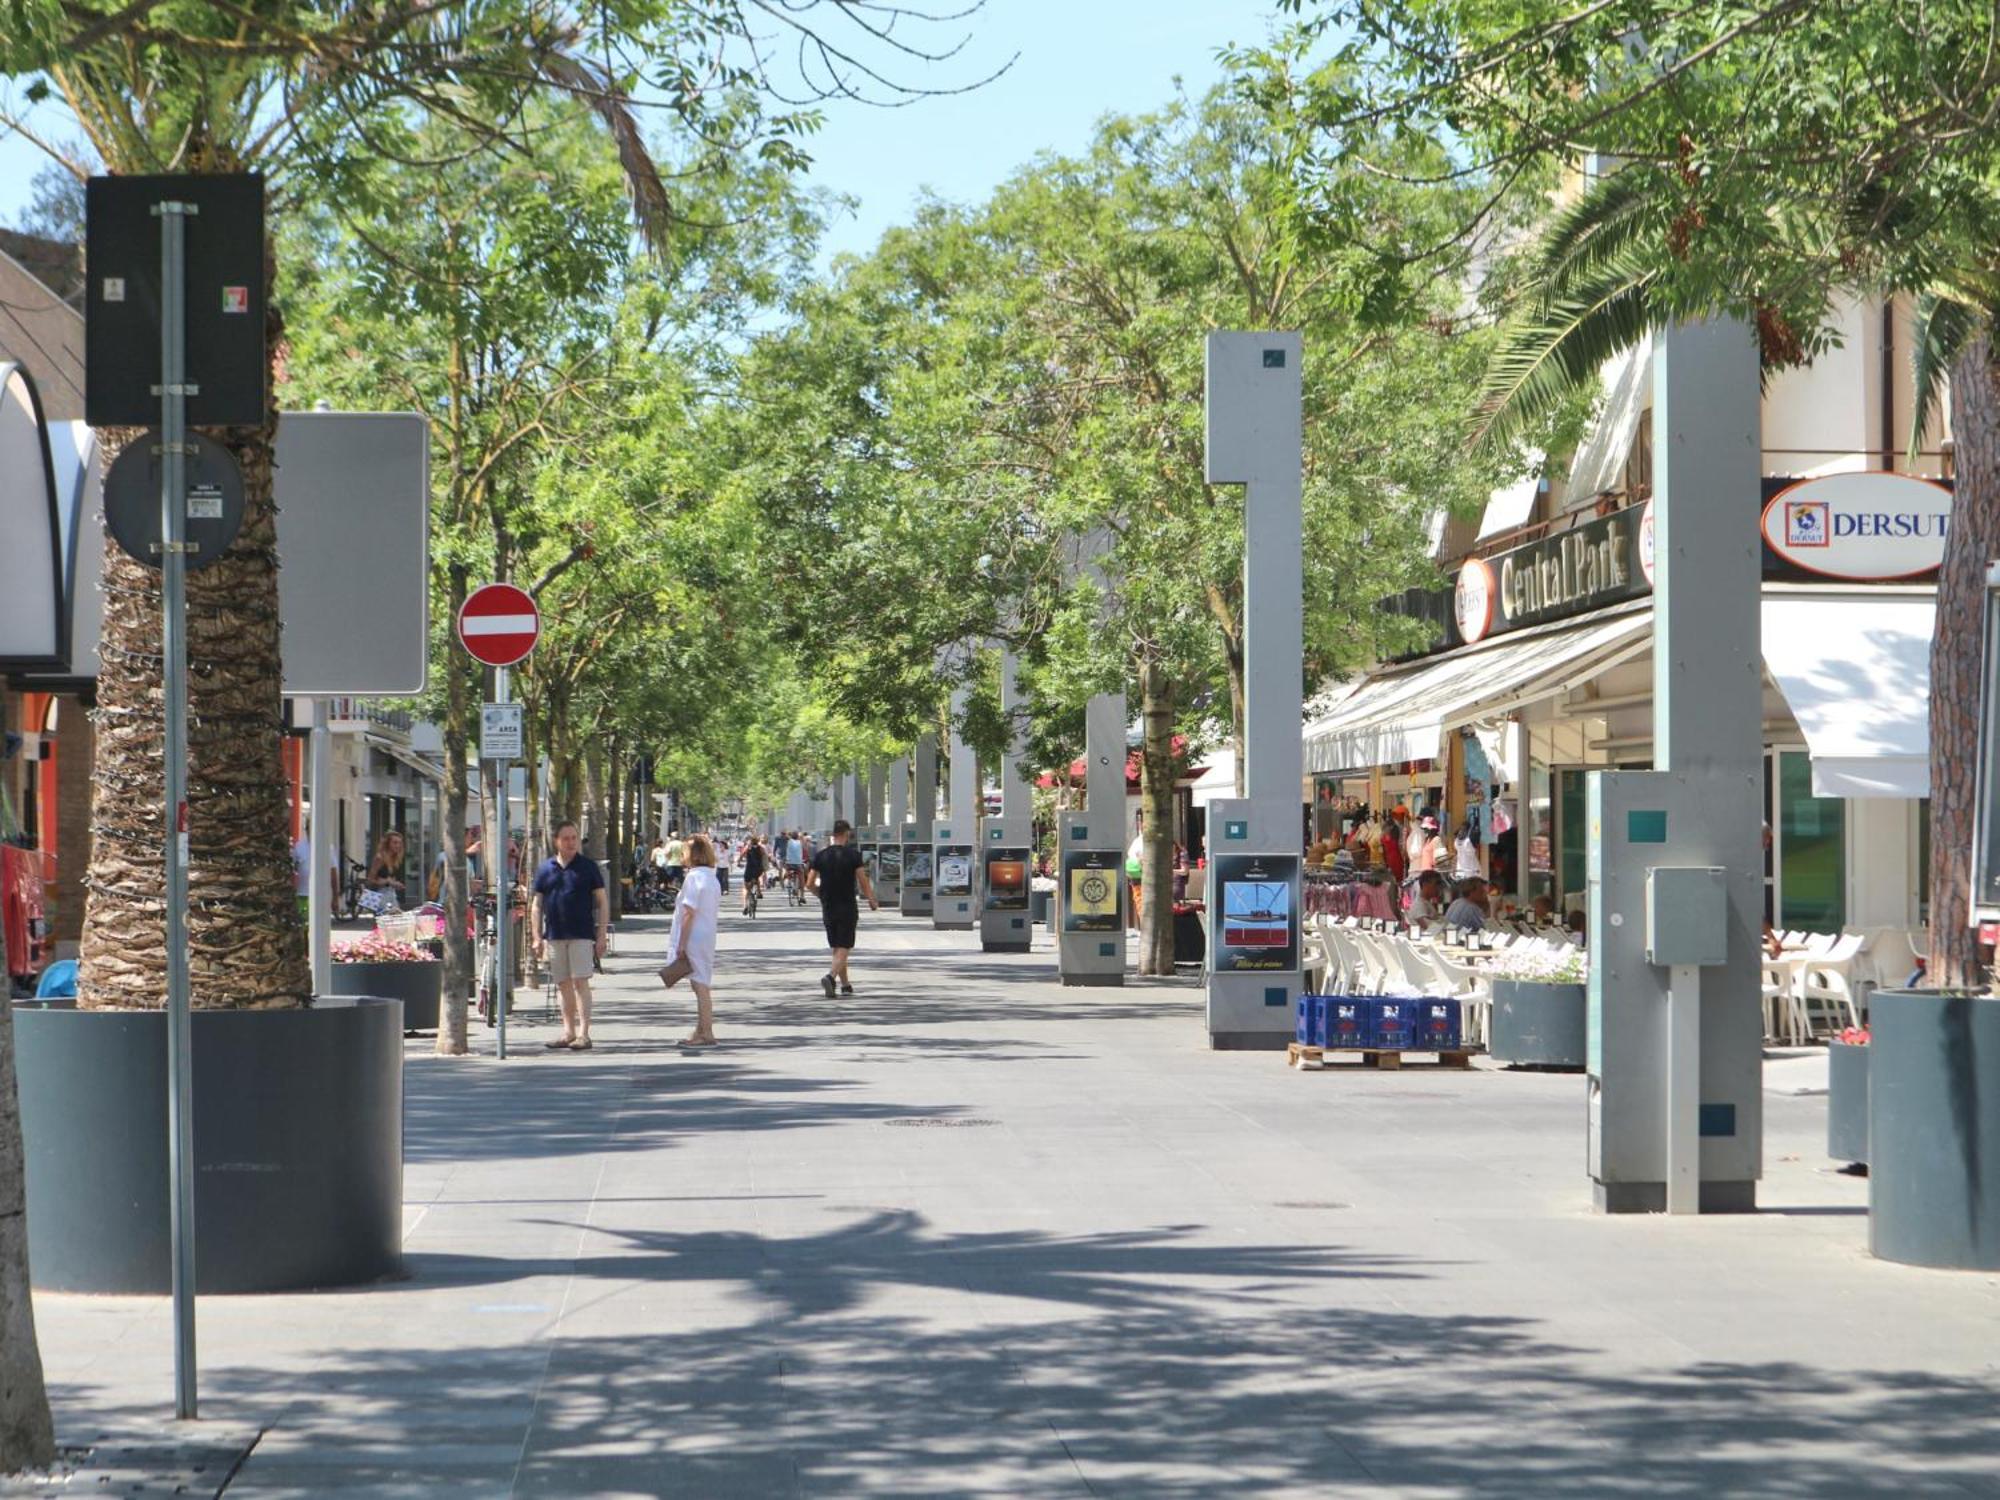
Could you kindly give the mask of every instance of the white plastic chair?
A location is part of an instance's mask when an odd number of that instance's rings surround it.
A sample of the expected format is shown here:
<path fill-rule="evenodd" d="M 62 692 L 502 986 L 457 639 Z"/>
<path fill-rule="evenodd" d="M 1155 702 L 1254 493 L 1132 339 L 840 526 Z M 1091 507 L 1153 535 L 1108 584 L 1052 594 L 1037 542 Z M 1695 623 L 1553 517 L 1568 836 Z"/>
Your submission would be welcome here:
<path fill-rule="evenodd" d="M 1816 1011 L 1825 1015 L 1829 1033 L 1841 1026 L 1859 1026 L 1861 1015 L 1855 992 L 1860 978 L 1858 959 L 1865 939 L 1860 934 L 1841 934 L 1826 948 L 1809 952 L 1799 963 L 1795 989 L 1808 1031 L 1815 1030 Z"/>

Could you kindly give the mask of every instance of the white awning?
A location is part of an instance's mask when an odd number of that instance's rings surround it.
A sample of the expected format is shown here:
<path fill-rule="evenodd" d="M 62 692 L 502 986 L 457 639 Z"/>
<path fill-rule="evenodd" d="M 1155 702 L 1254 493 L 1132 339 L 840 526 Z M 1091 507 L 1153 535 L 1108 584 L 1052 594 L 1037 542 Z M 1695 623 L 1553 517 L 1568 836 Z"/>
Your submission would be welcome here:
<path fill-rule="evenodd" d="M 1203 754 L 1205 768 L 1202 775 L 1195 779 L 1191 787 L 1192 805 L 1205 808 L 1216 798 L 1235 798 L 1235 776 L 1236 760 L 1233 748 L 1227 744 Z"/>
<path fill-rule="evenodd" d="M 1496 716 L 1564 693 L 1651 647 L 1652 602 L 1645 600 L 1584 622 L 1507 634 L 1483 644 L 1370 677 L 1303 732 L 1306 771 L 1327 772 L 1437 757 L 1443 729 L 1478 718 Z"/>
<path fill-rule="evenodd" d="M 1543 480 L 1540 476 L 1532 474 L 1515 483 L 1492 492 L 1483 514 L 1477 535 L 1479 540 L 1524 526 L 1531 520 Z"/>
<path fill-rule="evenodd" d="M 364 735 L 365 743 L 388 756 L 419 776 L 442 784 L 444 780 L 444 767 L 438 763 L 385 735 L 369 732 Z"/>
<path fill-rule="evenodd" d="M 1653 339 L 1650 334 L 1606 362 L 1600 371 L 1605 399 L 1594 424 L 1571 462 L 1567 493 L 1569 504 L 1580 504 L 1603 492 L 1621 488 L 1624 468 L 1642 417 L 1651 404 Z"/>
<path fill-rule="evenodd" d="M 1815 796 L 1923 798 L 1929 794 L 1929 657 L 1935 622 L 1935 600 L 1927 594 L 1885 597 L 1851 593 L 1830 597 L 1765 597 L 1762 606 L 1763 655 L 1768 671 L 1779 686 L 1806 739 L 1812 765 Z"/>

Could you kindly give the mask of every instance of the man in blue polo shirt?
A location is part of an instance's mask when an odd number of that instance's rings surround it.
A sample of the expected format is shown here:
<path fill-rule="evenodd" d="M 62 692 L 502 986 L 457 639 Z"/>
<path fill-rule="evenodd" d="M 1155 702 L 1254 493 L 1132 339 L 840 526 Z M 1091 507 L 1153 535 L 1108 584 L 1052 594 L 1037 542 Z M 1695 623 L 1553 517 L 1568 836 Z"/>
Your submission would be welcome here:
<path fill-rule="evenodd" d="M 544 1045 L 550 1049 L 590 1050 L 591 996 L 589 982 L 597 961 L 604 953 L 608 935 L 608 897 L 602 872 L 594 860 L 581 856 L 578 824 L 565 820 L 555 830 L 556 854 L 541 865 L 534 878 L 531 928 L 537 959 L 547 952 L 552 976 L 559 989 L 563 1034 Z"/>

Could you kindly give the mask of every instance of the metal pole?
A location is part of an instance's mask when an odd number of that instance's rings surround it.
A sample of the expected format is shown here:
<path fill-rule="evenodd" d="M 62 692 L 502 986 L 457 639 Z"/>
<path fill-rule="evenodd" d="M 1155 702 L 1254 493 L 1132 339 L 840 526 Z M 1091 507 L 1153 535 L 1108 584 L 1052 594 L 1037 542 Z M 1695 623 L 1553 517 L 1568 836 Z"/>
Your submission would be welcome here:
<path fill-rule="evenodd" d="M 328 875 L 333 850 L 334 828 L 329 704 L 325 697 L 311 699 L 309 862 L 308 922 L 313 990 L 317 996 L 331 993 L 330 923 L 336 894 Z"/>
<path fill-rule="evenodd" d="M 498 758 L 492 763 L 498 783 L 494 794 L 496 834 L 490 858 L 490 878 L 497 889 L 495 954 L 497 966 L 493 1000 L 497 1031 L 497 1056 L 503 1060 L 507 1057 L 507 1014 L 511 991 L 510 938 L 512 885 L 508 869 L 508 834 L 510 763 L 504 758 Z M 509 669 L 495 668 L 496 702 L 503 705 L 509 702 Z"/>
<path fill-rule="evenodd" d="M 186 716 L 187 673 L 185 627 L 185 396 L 185 217 L 197 211 L 193 205 L 169 201 L 157 205 L 162 232 L 161 380 L 163 459 L 161 579 L 163 612 L 165 876 L 169 1098 L 170 1209 L 176 1417 L 190 1421 L 197 1416 L 191 1030 L 186 910 L 188 849 L 186 794 L 187 727 Z"/>

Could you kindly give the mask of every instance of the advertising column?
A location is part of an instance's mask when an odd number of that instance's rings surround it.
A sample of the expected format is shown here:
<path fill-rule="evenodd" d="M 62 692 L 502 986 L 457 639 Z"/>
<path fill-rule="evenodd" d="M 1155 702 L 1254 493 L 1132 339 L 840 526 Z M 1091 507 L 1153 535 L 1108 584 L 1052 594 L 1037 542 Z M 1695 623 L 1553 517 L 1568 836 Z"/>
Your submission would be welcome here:
<path fill-rule="evenodd" d="M 1065 985 L 1122 986 L 1126 960 L 1126 922 L 1124 905 L 1123 838 L 1127 754 L 1124 698 L 1122 694 L 1093 696 L 1086 708 L 1086 799 L 1084 811 L 1068 811 L 1059 817 L 1057 912 L 1060 976 Z"/>
<path fill-rule="evenodd" d="M 954 690 L 951 701 L 951 734 L 946 813 L 934 824 L 933 859 L 933 922 L 938 929 L 969 930 L 976 925 L 974 908 L 976 896 L 974 874 L 978 821 L 975 756 L 963 738 L 961 720 L 968 694 L 962 686 Z"/>
<path fill-rule="evenodd" d="M 903 916 L 930 918 L 934 910 L 933 849 L 937 794 L 937 738 L 934 732 L 921 735 L 913 753 L 914 804 L 911 819 L 902 832 L 902 875 L 900 911 Z"/>
<path fill-rule="evenodd" d="M 1011 651 L 1002 660 L 1002 708 L 1009 725 L 1009 745 L 1001 766 L 1001 816 L 986 820 L 979 844 L 981 893 L 980 923 L 983 952 L 1027 952 L 1031 949 L 1032 803 L 1027 774 L 1025 709 L 1016 683 L 1017 663 Z"/>
<path fill-rule="evenodd" d="M 1206 348 L 1206 480 L 1245 484 L 1245 799 L 1217 799 L 1209 808 L 1207 903 L 1210 929 L 1207 1025 L 1212 1048 L 1283 1048 L 1291 1038 L 1294 1001 L 1302 986 L 1299 956 L 1302 754 L 1302 341 L 1298 333 L 1209 333 Z"/>

